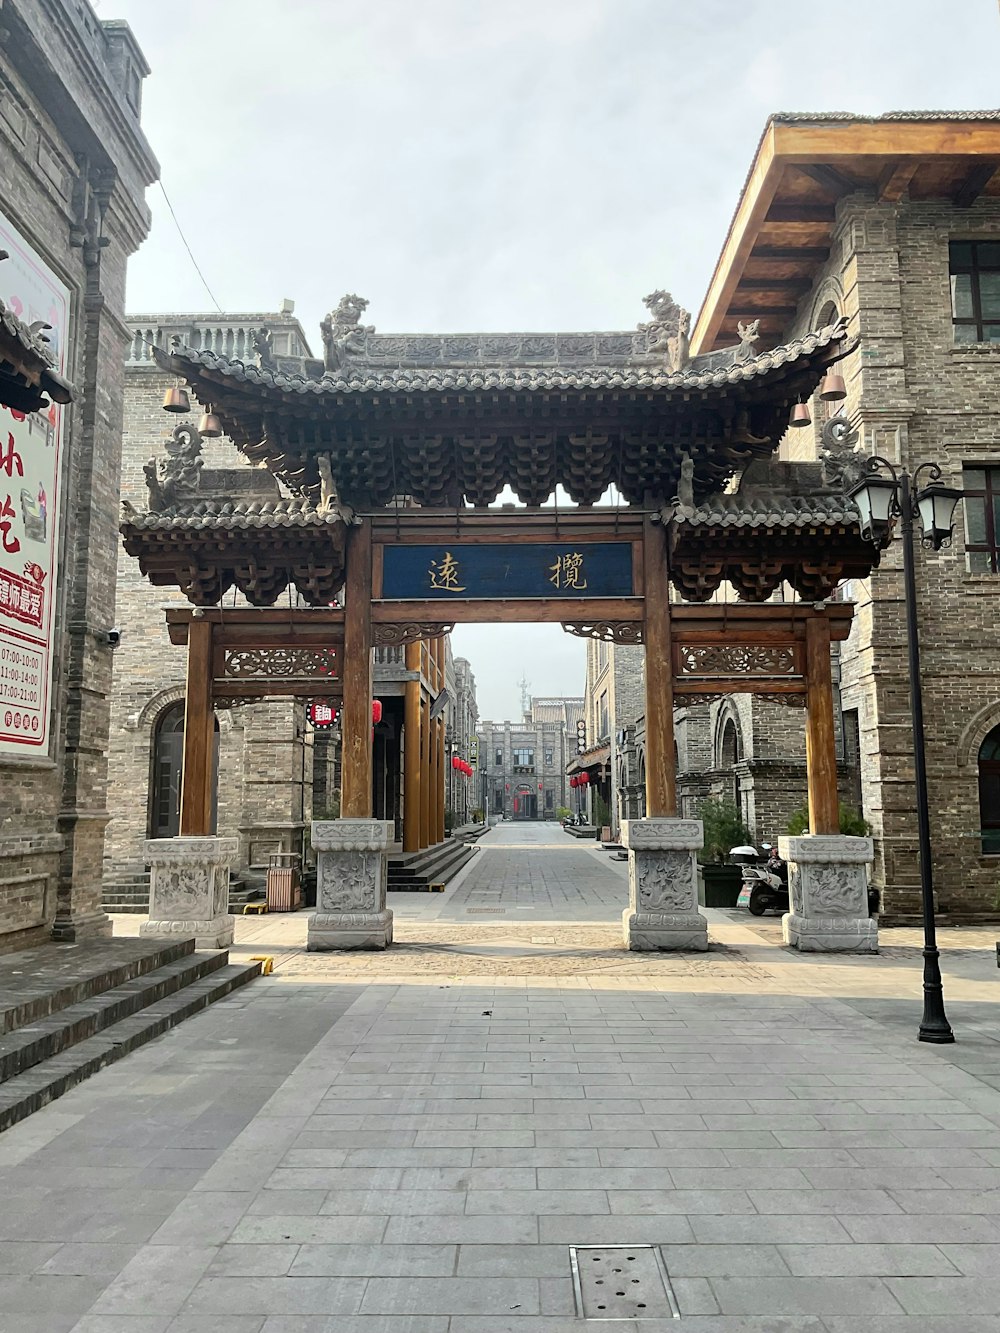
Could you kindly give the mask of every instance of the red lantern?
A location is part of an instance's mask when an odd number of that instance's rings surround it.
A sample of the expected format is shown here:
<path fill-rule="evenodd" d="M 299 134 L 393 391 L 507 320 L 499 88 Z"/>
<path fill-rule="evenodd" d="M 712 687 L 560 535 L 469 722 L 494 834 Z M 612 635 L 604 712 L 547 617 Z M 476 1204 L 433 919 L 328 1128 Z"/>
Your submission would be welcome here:
<path fill-rule="evenodd" d="M 569 786 L 574 789 L 577 787 L 578 783 L 576 776 L 571 776 L 569 782 Z"/>
<path fill-rule="evenodd" d="M 458 769 L 461 761 L 457 755 L 452 757 L 452 769 Z"/>
<path fill-rule="evenodd" d="M 583 772 L 580 776 L 580 783 L 583 785 L 588 785 L 590 781 L 590 776 L 588 772 Z"/>
<path fill-rule="evenodd" d="M 373 724 L 378 724 L 382 719 L 383 711 L 382 702 L 376 698 L 372 703 L 372 718 Z"/>

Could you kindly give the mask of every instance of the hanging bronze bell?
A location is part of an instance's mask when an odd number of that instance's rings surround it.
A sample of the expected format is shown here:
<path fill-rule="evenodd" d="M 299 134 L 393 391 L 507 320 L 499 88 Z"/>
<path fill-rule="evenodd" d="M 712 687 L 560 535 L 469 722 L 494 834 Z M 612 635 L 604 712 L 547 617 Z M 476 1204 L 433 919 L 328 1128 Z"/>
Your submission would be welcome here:
<path fill-rule="evenodd" d="M 842 375 L 832 371 L 828 371 L 822 382 L 819 393 L 820 399 L 824 401 L 839 401 L 845 399 L 847 395 L 846 384 Z"/>
<path fill-rule="evenodd" d="M 204 437 L 211 438 L 217 438 L 223 434 L 222 424 L 218 416 L 210 411 L 203 414 L 200 419 L 198 426 L 199 434 Z"/>
<path fill-rule="evenodd" d="M 808 405 L 802 401 L 793 406 L 789 424 L 791 427 L 798 428 L 806 427 L 811 425 L 811 417 Z"/>
<path fill-rule="evenodd" d="M 190 403 L 188 395 L 185 389 L 178 384 L 168 389 L 165 394 L 162 405 L 164 411 L 176 413 L 185 413 L 190 411 Z"/>

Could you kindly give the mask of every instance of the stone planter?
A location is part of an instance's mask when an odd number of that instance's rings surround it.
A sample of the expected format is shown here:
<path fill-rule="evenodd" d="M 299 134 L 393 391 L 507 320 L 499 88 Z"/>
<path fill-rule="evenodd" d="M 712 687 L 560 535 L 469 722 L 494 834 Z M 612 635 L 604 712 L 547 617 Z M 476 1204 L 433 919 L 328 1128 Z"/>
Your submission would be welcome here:
<path fill-rule="evenodd" d="M 735 909 L 742 882 L 741 868 L 737 865 L 719 864 L 708 864 L 701 867 L 701 879 L 699 885 L 698 899 L 701 906 L 729 910 Z"/>

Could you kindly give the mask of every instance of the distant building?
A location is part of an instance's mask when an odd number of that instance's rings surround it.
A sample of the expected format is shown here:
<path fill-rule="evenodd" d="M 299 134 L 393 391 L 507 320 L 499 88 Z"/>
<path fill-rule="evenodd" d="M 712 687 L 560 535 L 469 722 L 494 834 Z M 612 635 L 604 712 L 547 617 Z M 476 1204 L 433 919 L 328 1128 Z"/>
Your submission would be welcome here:
<path fill-rule="evenodd" d="M 554 819 L 559 808 L 571 808 L 567 766 L 577 747 L 577 723 L 585 717 L 583 697 L 549 698 L 533 697 L 520 722 L 482 720 L 477 729 L 479 754 L 479 773 L 484 803 L 490 816 L 526 820 Z"/>

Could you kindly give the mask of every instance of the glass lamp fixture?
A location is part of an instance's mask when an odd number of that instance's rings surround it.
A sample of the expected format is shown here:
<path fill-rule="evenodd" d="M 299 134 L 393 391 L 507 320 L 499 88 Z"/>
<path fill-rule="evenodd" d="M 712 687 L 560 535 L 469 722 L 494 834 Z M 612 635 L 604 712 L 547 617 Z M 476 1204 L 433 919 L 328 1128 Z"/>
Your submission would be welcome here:
<path fill-rule="evenodd" d="M 885 547 L 891 538 L 892 520 L 899 511 L 896 493 L 897 482 L 870 472 L 846 493 L 859 509 L 862 536 L 880 547 Z"/>
<path fill-rule="evenodd" d="M 964 492 L 935 482 L 919 490 L 916 496 L 916 509 L 921 523 L 923 544 L 936 551 L 951 544 L 954 522 L 955 509 Z"/>

